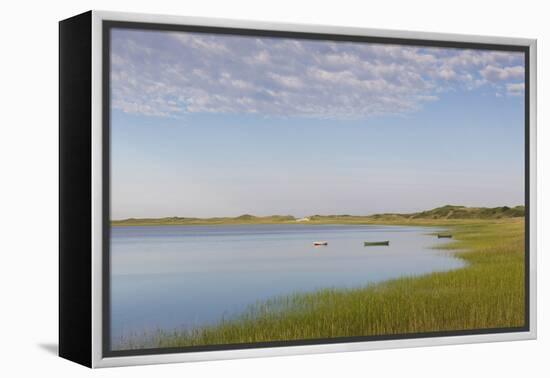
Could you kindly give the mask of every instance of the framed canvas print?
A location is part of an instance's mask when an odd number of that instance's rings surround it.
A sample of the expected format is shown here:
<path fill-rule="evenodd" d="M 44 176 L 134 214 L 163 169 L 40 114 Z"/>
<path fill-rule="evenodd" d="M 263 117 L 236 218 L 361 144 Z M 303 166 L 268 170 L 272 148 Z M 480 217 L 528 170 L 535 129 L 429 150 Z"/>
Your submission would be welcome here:
<path fill-rule="evenodd" d="M 254 22 L 91 11 L 60 22 L 60 312 L 60 356 L 91 367 L 97 367 L 524 339 L 536 338 L 536 128 L 536 41 L 525 39 Z"/>

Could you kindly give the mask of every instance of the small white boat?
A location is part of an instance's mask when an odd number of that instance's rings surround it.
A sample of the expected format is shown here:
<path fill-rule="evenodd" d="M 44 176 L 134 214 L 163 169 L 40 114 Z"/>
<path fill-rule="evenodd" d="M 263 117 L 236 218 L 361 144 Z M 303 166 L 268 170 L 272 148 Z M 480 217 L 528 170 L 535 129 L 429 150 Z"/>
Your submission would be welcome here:
<path fill-rule="evenodd" d="M 318 242 L 314 242 L 313 245 L 316 246 L 327 246 L 328 244 L 328 242 L 326 241 L 316 241 Z"/>

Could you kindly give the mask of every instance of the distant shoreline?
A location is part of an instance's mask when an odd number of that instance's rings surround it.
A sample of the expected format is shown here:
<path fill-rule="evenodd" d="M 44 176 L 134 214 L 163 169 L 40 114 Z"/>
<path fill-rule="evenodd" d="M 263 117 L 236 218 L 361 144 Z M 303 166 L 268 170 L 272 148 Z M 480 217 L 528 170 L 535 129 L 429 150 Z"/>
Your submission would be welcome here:
<path fill-rule="evenodd" d="M 392 213 L 377 214 L 364 216 L 350 215 L 317 215 L 301 218 L 296 218 L 290 215 L 276 215 L 260 217 L 246 214 L 236 217 L 222 217 L 204 218 L 182 217 L 146 218 L 133 218 L 111 221 L 111 226 L 165 226 L 172 225 L 176 226 L 219 225 L 253 225 L 286 224 L 309 224 L 313 225 L 332 224 L 374 224 L 378 223 L 393 224 L 441 224 L 441 220 L 450 223 L 455 223 L 461 220 L 491 220 L 524 217 L 526 212 L 524 206 L 509 207 L 505 206 L 492 208 L 482 207 L 471 207 L 447 205 L 430 210 L 408 214 Z"/>

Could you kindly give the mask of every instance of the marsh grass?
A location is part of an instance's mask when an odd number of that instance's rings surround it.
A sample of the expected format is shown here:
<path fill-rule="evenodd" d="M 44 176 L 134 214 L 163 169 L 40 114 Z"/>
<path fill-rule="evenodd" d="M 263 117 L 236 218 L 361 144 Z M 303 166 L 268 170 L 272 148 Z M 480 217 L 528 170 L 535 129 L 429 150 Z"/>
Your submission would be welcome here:
<path fill-rule="evenodd" d="M 122 340 L 120 349 L 193 346 L 342 337 L 384 335 L 459 330 L 516 327 L 523 326 L 525 321 L 524 262 L 524 218 L 512 218 L 499 220 L 430 221 L 430 225 L 445 226 L 453 235 L 453 241 L 442 248 L 467 261 L 467 267 L 447 272 L 436 273 L 415 277 L 406 277 L 355 289 L 327 289 L 309 293 L 297 293 L 254 304 L 240 315 L 211 326 L 190 330 L 159 331 L 141 337 Z M 428 222 L 413 222 L 424 225 Z"/>

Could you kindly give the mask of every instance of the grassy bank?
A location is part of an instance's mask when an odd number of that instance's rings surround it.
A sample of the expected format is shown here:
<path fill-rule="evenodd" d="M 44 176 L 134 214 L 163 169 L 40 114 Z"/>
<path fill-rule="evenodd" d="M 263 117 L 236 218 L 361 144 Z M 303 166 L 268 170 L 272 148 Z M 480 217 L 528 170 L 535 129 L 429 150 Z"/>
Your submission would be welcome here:
<path fill-rule="evenodd" d="M 524 319 L 524 218 L 508 218 L 495 220 L 430 220 L 429 223 L 448 227 L 456 241 L 444 247 L 469 263 L 465 268 L 443 273 L 435 273 L 418 277 L 403 278 L 361 288 L 348 290 L 328 289 L 310 293 L 298 293 L 254 305 L 241 315 L 214 325 L 190 331 L 159 332 L 123 341 L 120 348 L 166 347 L 242 343 L 320 338 L 398 334 L 452 330 L 510 327 L 523 326 Z M 427 224 L 426 220 L 416 220 L 408 224 Z"/>

